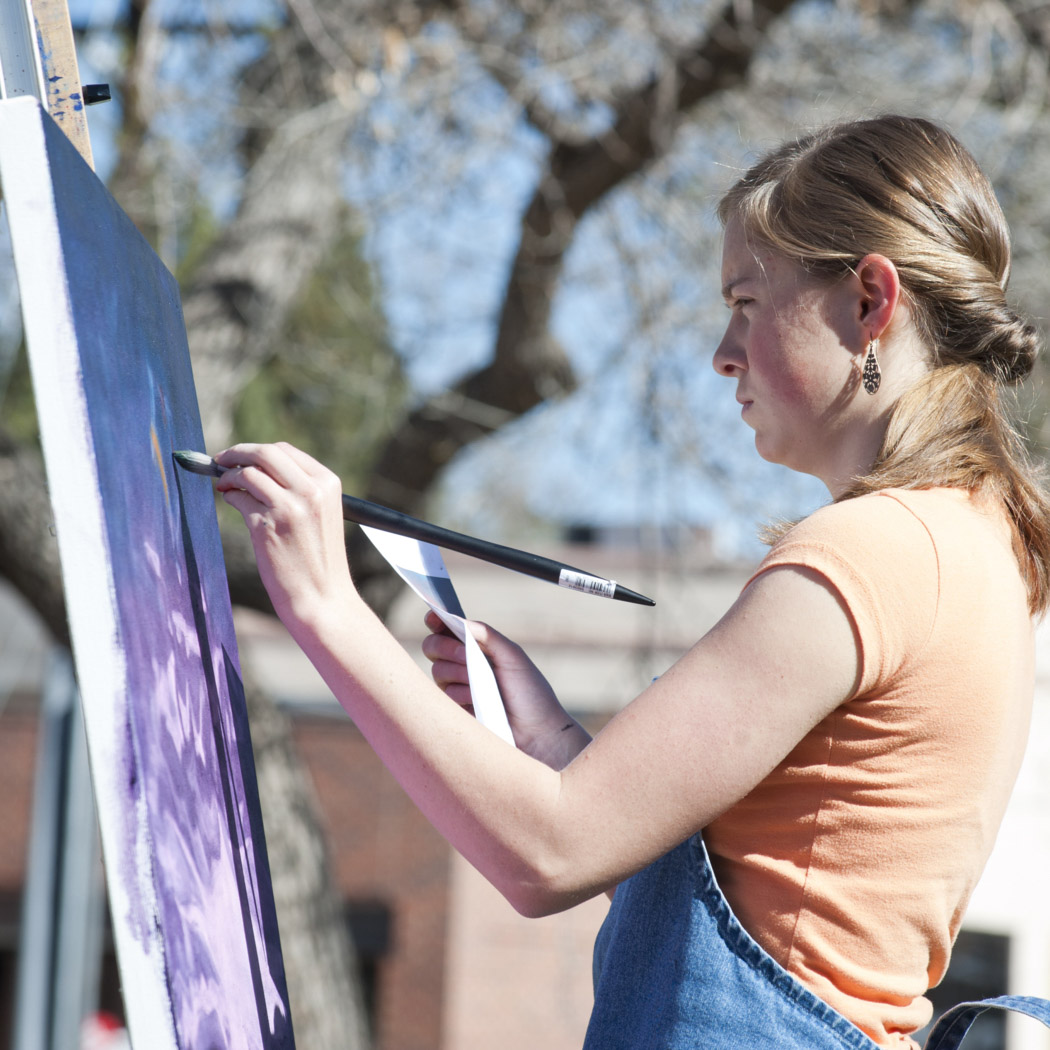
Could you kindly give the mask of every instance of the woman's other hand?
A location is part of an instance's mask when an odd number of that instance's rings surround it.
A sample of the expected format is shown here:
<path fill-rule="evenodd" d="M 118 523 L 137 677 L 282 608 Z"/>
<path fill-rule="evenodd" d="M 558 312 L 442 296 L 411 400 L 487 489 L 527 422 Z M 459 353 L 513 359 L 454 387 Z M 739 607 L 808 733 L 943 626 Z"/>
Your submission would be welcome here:
<path fill-rule="evenodd" d="M 468 620 L 468 627 L 492 666 L 516 744 L 519 749 L 554 769 L 562 769 L 590 742 L 589 734 L 564 710 L 546 679 L 520 646 L 486 624 Z M 432 676 L 437 685 L 452 699 L 465 708 L 473 709 L 466 664 L 466 647 L 449 629 L 435 612 L 429 610 L 424 620 L 431 633 L 423 640 L 423 653 L 431 663 Z"/>

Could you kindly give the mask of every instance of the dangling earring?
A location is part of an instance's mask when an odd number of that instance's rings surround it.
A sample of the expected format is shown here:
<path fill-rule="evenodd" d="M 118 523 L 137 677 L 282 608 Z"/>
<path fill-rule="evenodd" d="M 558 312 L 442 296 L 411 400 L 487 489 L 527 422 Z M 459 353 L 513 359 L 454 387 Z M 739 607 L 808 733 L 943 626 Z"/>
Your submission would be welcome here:
<path fill-rule="evenodd" d="M 862 381 L 864 388 L 869 395 L 874 395 L 879 389 L 882 376 L 876 354 L 879 340 L 873 337 L 868 342 L 867 354 L 863 368 Z"/>

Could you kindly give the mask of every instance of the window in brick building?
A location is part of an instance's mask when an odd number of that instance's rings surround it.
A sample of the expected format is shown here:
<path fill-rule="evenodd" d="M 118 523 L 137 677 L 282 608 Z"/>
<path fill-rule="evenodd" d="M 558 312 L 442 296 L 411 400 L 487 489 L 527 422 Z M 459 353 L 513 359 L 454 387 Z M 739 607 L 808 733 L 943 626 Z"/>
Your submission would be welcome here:
<path fill-rule="evenodd" d="M 934 1004 L 934 1021 L 946 1010 L 960 1002 L 1007 994 L 1008 978 L 1009 936 L 964 930 L 959 934 L 947 973 L 940 985 L 930 991 L 928 996 Z M 978 1017 L 966 1038 L 966 1050 L 1007 1050 L 1005 1015 L 1000 1011 L 988 1011 Z M 933 1023 L 913 1037 L 922 1046 Z"/>
<path fill-rule="evenodd" d="M 388 953 L 390 945 L 391 912 L 387 905 L 376 901 L 350 901 L 345 906 L 346 920 L 356 951 L 365 1009 L 370 1030 L 375 1031 L 379 962 Z"/>
<path fill-rule="evenodd" d="M 14 1007 L 16 954 L 13 948 L 6 945 L 0 948 L 0 1047 L 9 1047 L 13 1036 L 13 1013 Z"/>
<path fill-rule="evenodd" d="M 13 1037 L 14 1009 L 16 994 L 18 937 L 21 902 L 20 895 L 5 893 L 0 895 L 0 1047 L 5 1048 L 10 1046 Z"/>

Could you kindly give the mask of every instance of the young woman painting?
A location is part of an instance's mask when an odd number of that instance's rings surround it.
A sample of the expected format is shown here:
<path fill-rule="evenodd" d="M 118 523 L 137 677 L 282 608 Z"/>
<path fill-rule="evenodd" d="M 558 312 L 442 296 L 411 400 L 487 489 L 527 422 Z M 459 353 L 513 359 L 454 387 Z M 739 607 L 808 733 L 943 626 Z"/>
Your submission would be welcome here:
<path fill-rule="evenodd" d="M 586 1048 L 906 1048 L 932 1014 L 926 991 L 942 977 L 970 894 L 990 852 L 1025 746 L 1034 683 L 1033 622 L 1049 602 L 1050 509 L 1001 403 L 1001 389 L 1028 375 L 1039 347 L 1038 333 L 1006 303 L 1010 253 L 1006 224 L 987 180 L 959 141 L 932 122 L 893 116 L 834 126 L 777 148 L 746 173 L 723 198 L 723 293 L 731 315 L 713 366 L 731 381 L 762 457 L 823 479 L 833 501 L 781 535 L 724 618 L 592 739 L 564 712 L 547 683 L 516 645 L 481 624 L 475 631 L 495 668 L 519 748 L 509 748 L 469 717 L 463 648 L 435 622 L 425 646 L 437 685 L 427 680 L 358 597 L 346 568 L 338 478 L 292 446 L 238 445 L 216 457 L 228 469 L 218 486 L 246 519 L 275 609 L 365 736 L 433 824 L 526 916 L 559 911 L 602 892 L 616 891 L 595 951 L 596 998 Z"/>

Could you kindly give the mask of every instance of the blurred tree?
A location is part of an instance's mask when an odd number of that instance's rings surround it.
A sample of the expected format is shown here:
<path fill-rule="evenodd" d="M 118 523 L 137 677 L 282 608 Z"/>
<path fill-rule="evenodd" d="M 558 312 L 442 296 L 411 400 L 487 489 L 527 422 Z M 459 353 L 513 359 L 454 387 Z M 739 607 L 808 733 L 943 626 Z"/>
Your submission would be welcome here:
<path fill-rule="evenodd" d="M 315 456 L 343 478 L 345 486 L 359 491 L 365 487 L 378 446 L 403 414 L 407 392 L 397 356 L 388 345 L 371 273 L 360 252 L 360 237 L 355 233 L 345 233 L 335 244 L 309 279 L 289 314 L 269 357 L 242 389 L 235 405 L 232 423 L 234 433 L 260 442 L 287 440 Z"/>
<path fill-rule="evenodd" d="M 650 435 L 674 455 L 703 455 L 710 471 L 739 469 L 716 437 L 727 421 L 695 390 L 697 343 L 715 323 L 699 313 L 695 288 L 718 254 L 708 204 L 728 175 L 718 159 L 741 160 L 741 140 L 763 143 L 799 123 L 878 108 L 924 109 L 962 124 L 1019 210 L 1018 285 L 1032 303 L 1046 295 L 1041 269 L 1050 223 L 1038 158 L 1050 155 L 1045 121 L 1046 5 L 982 0 L 951 4 L 936 0 L 543 0 L 405 0 L 399 4 L 294 0 L 279 8 L 258 0 L 217 14 L 175 1 L 131 0 L 120 26 L 85 29 L 84 54 L 124 56 L 104 74 L 115 83 L 122 106 L 110 183 L 115 195 L 183 280 L 185 313 L 208 446 L 217 449 L 234 437 L 295 436 L 343 473 L 348 489 L 416 514 L 458 454 L 540 406 L 616 374 L 630 397 L 640 390 Z M 259 689 L 249 689 L 275 885 L 289 887 L 282 925 L 299 1044 L 318 1049 L 364 1045 L 349 958 L 313 820 L 309 785 L 295 762 L 283 717 Z M 66 636 L 60 581 L 39 460 L 26 428 L 5 405 L 0 436 L 0 571 L 29 598 L 57 638 Z M 567 352 L 558 298 L 581 289 L 597 295 L 600 325 L 619 329 L 599 350 Z M 231 595 L 237 603 L 268 610 L 242 529 L 226 536 Z M 356 576 L 376 610 L 387 611 L 396 587 L 357 529 L 349 538 Z M 403 384 L 400 369 L 429 380 Z"/>

